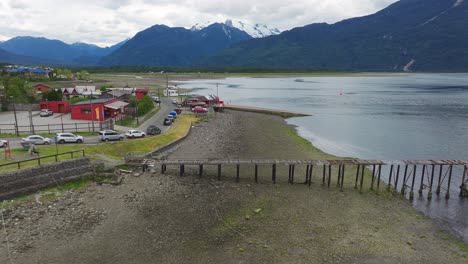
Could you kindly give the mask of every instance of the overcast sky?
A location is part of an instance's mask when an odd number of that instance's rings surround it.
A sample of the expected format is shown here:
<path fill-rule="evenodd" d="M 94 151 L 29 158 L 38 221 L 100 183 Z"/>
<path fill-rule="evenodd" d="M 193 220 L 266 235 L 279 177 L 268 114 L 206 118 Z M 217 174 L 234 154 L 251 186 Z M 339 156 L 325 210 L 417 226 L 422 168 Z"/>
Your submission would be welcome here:
<path fill-rule="evenodd" d="M 209 21 L 224 21 L 228 19 L 239 20 L 251 23 L 258 23 L 283 30 L 318 22 L 324 22 L 333 23 L 344 19 L 373 13 L 391 4 L 397 0 L 296 0 L 292 1 L 282 0 L 133 0 L 67 0 L 63 1 L 49 0 L 0 0 L 0 40 L 6 40 L 16 36 L 30 36 L 43 37 L 62 40 L 68 43 L 81 42 L 92 43 L 102 46 L 111 45 L 132 37 L 138 32 L 155 24 L 164 24 L 170 26 L 180 26 L 188 28 L 197 23 Z"/>

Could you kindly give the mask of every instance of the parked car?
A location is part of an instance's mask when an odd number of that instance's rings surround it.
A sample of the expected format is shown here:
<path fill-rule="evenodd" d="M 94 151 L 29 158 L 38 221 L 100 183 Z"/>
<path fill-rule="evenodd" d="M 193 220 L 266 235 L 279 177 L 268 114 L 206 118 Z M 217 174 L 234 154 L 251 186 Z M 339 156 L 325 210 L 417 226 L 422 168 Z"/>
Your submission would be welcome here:
<path fill-rule="evenodd" d="M 26 138 L 22 138 L 21 143 L 29 143 L 29 144 L 33 143 L 36 145 L 47 145 L 51 144 L 52 140 L 49 138 L 45 138 L 41 136 L 37 135 L 31 135 Z"/>
<path fill-rule="evenodd" d="M 197 106 L 193 108 L 192 107 L 192 111 L 195 113 L 206 113 L 208 112 L 207 108 L 201 107 L 202 106 Z"/>
<path fill-rule="evenodd" d="M 172 124 L 172 120 L 168 118 L 165 118 L 163 124 L 164 125 L 166 126 L 170 126 Z"/>
<path fill-rule="evenodd" d="M 152 97 L 154 102 L 157 103 L 161 103 L 160 97 L 156 96 L 154 96 Z"/>
<path fill-rule="evenodd" d="M 58 143 L 62 144 L 67 143 L 83 143 L 84 141 L 84 140 L 83 136 L 75 135 L 71 133 L 57 133 L 55 137 L 55 142 Z"/>
<path fill-rule="evenodd" d="M 143 132 L 138 130 L 128 130 L 125 134 L 126 137 L 129 138 L 137 138 L 144 137 L 147 135 Z"/>
<path fill-rule="evenodd" d="M 105 130 L 103 131 L 99 131 L 101 141 L 107 141 L 118 140 L 122 140 L 124 139 L 124 135 L 112 130 Z"/>
<path fill-rule="evenodd" d="M 168 115 L 167 118 L 171 120 L 172 123 L 175 122 L 175 116 L 171 115 Z"/>
<path fill-rule="evenodd" d="M 39 114 L 41 118 L 42 117 L 47 117 L 53 115 L 53 111 L 49 109 L 42 109 Z"/>
<path fill-rule="evenodd" d="M 182 113 L 182 108 L 177 108 L 173 110 L 178 114 L 178 115 Z"/>
<path fill-rule="evenodd" d="M 5 148 L 7 146 L 8 142 L 7 140 L 0 140 L 0 148 Z"/>
<path fill-rule="evenodd" d="M 151 125 L 147 128 L 146 133 L 148 135 L 154 135 L 159 134 L 161 133 L 161 129 L 158 127 L 154 125 Z"/>

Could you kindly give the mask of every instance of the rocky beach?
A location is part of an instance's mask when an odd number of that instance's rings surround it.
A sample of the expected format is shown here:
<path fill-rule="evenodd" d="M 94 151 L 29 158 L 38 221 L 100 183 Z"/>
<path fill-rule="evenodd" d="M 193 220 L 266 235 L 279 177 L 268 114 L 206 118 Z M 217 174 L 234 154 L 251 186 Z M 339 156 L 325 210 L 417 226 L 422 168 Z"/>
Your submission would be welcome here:
<path fill-rule="evenodd" d="M 419 213 L 402 197 L 385 192 L 379 195 L 369 191 L 362 194 L 353 189 L 352 177 L 347 177 L 344 193 L 337 188 L 325 188 L 318 175 L 314 175 L 311 188 L 301 183 L 303 172 L 299 169 L 297 183 L 293 185 L 287 183 L 287 168 L 280 168 L 277 185 L 271 183 L 270 168 L 260 168 L 259 184 L 254 184 L 251 168 L 241 168 L 241 183 L 234 182 L 234 168 L 226 168 L 221 181 L 216 180 L 215 168 L 207 168 L 200 179 L 197 174 L 197 168 L 188 168 L 184 177 L 178 176 L 177 168 L 171 168 L 163 175 L 158 172 L 127 175 L 121 185 L 100 185 L 91 183 L 79 189 L 66 191 L 56 199 L 48 199 L 43 195 L 35 195 L 33 201 L 11 205 L 2 211 L 3 224 L 0 239 L 0 263 L 240 263 L 468 263 L 468 249 L 465 244 L 443 231 L 428 218 Z M 333 159 L 334 157 L 320 151 L 296 134 L 294 128 L 279 117 L 253 113 L 227 111 L 213 116 L 207 121 L 195 124 L 187 138 L 175 147 L 160 154 L 162 159 Z"/>

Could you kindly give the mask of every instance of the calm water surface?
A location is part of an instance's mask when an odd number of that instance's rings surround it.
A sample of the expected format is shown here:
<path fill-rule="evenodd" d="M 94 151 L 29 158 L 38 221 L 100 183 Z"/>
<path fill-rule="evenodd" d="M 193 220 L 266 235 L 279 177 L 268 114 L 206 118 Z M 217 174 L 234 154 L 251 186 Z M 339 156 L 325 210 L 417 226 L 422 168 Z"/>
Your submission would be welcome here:
<path fill-rule="evenodd" d="M 410 159 L 451 159 L 468 160 L 468 74 L 398 74 L 394 75 L 373 75 L 350 77 L 305 77 L 283 78 L 230 78 L 223 80 L 199 80 L 180 83 L 180 87 L 195 89 L 194 93 L 205 94 L 216 94 L 218 89 L 219 96 L 228 103 L 240 105 L 279 109 L 311 114 L 314 116 L 288 119 L 288 123 L 297 125 L 299 134 L 324 151 L 338 156 L 355 157 L 363 159 L 399 160 Z M 436 220 L 443 227 L 458 235 L 468 242 L 468 199 L 458 199 L 459 185 L 458 181 L 452 189 L 452 198 L 448 201 L 436 197 L 430 203 L 424 198 L 414 200 L 414 206 Z M 456 170 L 457 178 L 462 172 Z"/>

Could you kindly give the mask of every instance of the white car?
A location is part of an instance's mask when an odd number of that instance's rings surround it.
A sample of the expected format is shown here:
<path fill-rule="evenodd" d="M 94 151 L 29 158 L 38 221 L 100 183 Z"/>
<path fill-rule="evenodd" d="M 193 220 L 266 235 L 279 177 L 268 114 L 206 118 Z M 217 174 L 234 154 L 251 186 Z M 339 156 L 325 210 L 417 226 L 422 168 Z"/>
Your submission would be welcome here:
<path fill-rule="evenodd" d="M 58 143 L 62 144 L 67 143 L 83 143 L 84 139 L 82 136 L 71 134 L 73 133 L 57 133 L 55 138 L 55 142 Z"/>
<path fill-rule="evenodd" d="M 0 140 L 0 148 L 5 148 L 7 146 L 8 142 L 7 140 Z"/>
<path fill-rule="evenodd" d="M 33 143 L 36 145 L 47 145 L 51 144 L 52 140 L 49 138 L 45 138 L 41 136 L 37 135 L 31 135 L 26 138 L 22 138 L 21 143 Z"/>
<path fill-rule="evenodd" d="M 128 130 L 125 134 L 126 137 L 129 138 L 137 138 L 144 137 L 147 135 L 143 132 L 138 130 Z"/>

